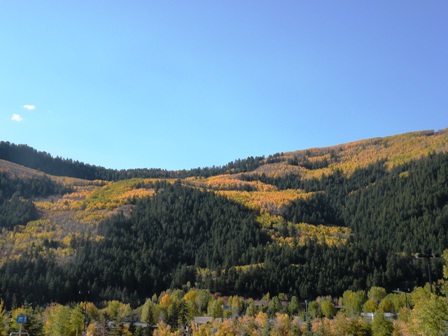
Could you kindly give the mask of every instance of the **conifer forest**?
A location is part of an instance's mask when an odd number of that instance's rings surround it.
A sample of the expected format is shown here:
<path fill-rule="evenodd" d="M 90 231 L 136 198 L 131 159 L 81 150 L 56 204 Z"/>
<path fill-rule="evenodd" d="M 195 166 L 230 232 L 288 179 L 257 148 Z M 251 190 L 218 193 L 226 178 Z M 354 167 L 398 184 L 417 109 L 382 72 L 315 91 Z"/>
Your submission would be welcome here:
<path fill-rule="evenodd" d="M 439 335 L 447 333 L 448 309 L 448 130 L 415 132 L 333 146 L 235 160 L 223 166 L 174 171 L 151 169 L 114 170 L 49 155 L 27 146 L 0 141 L 0 336 L 18 331 L 17 315 L 26 315 L 25 331 L 30 335 L 155 335 Z"/>

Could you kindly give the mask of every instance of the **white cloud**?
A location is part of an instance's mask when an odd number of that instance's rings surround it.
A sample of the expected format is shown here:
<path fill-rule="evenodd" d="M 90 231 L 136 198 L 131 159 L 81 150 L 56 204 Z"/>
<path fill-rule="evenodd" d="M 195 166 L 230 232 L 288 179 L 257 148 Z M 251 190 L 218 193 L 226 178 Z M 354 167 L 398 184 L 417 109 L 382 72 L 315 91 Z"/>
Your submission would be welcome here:
<path fill-rule="evenodd" d="M 35 110 L 36 108 L 36 106 L 34 105 L 27 105 L 29 104 L 23 106 L 23 108 L 27 110 Z"/>
<path fill-rule="evenodd" d="M 18 114 L 14 113 L 11 118 L 12 121 L 19 122 L 23 121 L 23 118 Z"/>

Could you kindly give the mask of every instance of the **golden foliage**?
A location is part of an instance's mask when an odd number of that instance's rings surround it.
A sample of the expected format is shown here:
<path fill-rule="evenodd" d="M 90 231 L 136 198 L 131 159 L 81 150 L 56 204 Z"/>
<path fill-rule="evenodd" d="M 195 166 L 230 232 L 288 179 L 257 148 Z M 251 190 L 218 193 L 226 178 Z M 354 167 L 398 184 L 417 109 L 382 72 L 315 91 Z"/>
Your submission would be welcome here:
<path fill-rule="evenodd" d="M 320 244 L 324 244 L 334 246 L 341 244 L 345 244 L 351 233 L 351 229 L 344 227 L 320 225 L 315 225 L 304 223 L 298 223 L 287 222 L 280 216 L 274 216 L 267 214 L 262 214 L 256 219 L 268 233 L 274 241 L 275 241 L 280 245 L 299 246 L 303 246 L 309 239 Z"/>
<path fill-rule="evenodd" d="M 62 196 L 52 196 L 45 199 L 33 200 L 41 215 L 41 220 L 16 227 L 14 231 L 2 230 L 0 236 L 0 264 L 9 259 L 15 259 L 30 248 L 35 248 L 42 254 L 56 257 L 61 260 L 74 254 L 71 242 L 82 237 L 98 240 L 103 238 L 96 233 L 97 224 L 102 220 L 121 210 L 127 216 L 135 199 L 154 195 L 155 191 L 149 184 L 160 180 L 137 178 L 117 182 L 93 181 L 64 177 L 57 177 L 5 161 L 0 160 L 0 170 L 16 178 L 31 178 L 39 176 L 47 176 L 54 181 L 70 187 L 73 191 Z M 320 178 L 324 175 L 330 175 L 336 170 L 340 170 L 348 177 L 355 169 L 365 167 L 380 160 L 385 160 L 385 167 L 389 169 L 434 152 L 448 152 L 448 129 L 437 132 L 429 131 L 409 133 L 389 137 L 369 139 L 325 148 L 315 148 L 281 154 L 276 161 L 262 165 L 252 172 L 243 175 L 255 175 L 263 173 L 270 177 L 279 177 L 290 174 L 296 174 L 303 178 Z M 345 243 L 351 232 L 347 228 L 286 222 L 281 216 L 281 208 L 300 198 L 309 198 L 312 194 L 299 190 L 278 190 L 275 186 L 257 181 L 241 181 L 241 174 L 227 174 L 206 178 L 193 176 L 181 182 L 197 188 L 204 188 L 215 192 L 254 210 L 259 214 L 258 221 L 277 244 L 294 246 L 303 245 L 310 239 L 322 244 L 336 245 Z M 403 172 L 399 177 L 406 178 L 410 172 Z M 174 179 L 167 182 L 174 183 Z"/>
<path fill-rule="evenodd" d="M 218 191 L 215 193 L 225 196 L 230 199 L 242 204 L 251 209 L 257 210 L 261 213 L 276 214 L 282 206 L 286 205 L 295 200 L 301 198 L 305 199 L 311 196 L 311 194 L 300 190 L 288 189 L 289 190 L 276 191 L 236 191 L 232 190 L 230 191 L 226 190 Z"/>
<path fill-rule="evenodd" d="M 155 336 L 179 336 L 182 334 L 180 330 L 175 331 L 171 331 L 171 326 L 162 321 L 161 321 L 157 323 L 157 327 L 153 334 Z"/>
<path fill-rule="evenodd" d="M 96 241 L 103 238 L 97 235 L 96 230 L 97 224 L 103 219 L 112 214 L 103 210 L 93 211 L 86 211 L 83 207 L 83 203 L 97 188 L 101 187 L 101 183 L 96 182 L 83 184 L 71 179 L 66 180 L 79 184 L 70 186 L 74 191 L 62 196 L 51 196 L 45 199 L 35 200 L 34 203 L 40 214 L 41 219 L 36 221 L 32 221 L 24 225 L 16 227 L 14 231 L 3 229 L 0 235 L 0 265 L 9 259 L 17 259 L 26 251 L 32 249 L 36 251 L 41 255 L 56 258 L 57 261 L 63 262 L 69 257 L 75 254 L 75 250 L 70 246 L 73 239 L 81 239 L 88 238 Z"/>
<path fill-rule="evenodd" d="M 330 175 L 335 169 L 340 169 L 349 177 L 356 168 L 362 168 L 381 160 L 386 160 L 385 167 L 391 169 L 396 166 L 404 164 L 412 160 L 420 158 L 434 152 L 439 153 L 448 151 L 448 129 L 436 132 L 432 131 L 427 131 L 415 132 L 381 138 L 375 138 L 353 142 L 336 146 L 321 148 L 317 148 L 286 153 L 284 155 L 285 160 L 293 158 L 302 158 L 306 157 L 309 162 L 318 162 L 326 159 L 329 163 L 328 167 L 312 170 L 302 168 L 299 174 L 304 178 L 319 178 L 323 175 Z M 286 161 L 279 164 L 286 165 Z"/>
<path fill-rule="evenodd" d="M 154 189 L 149 190 L 144 188 L 140 188 L 136 189 L 130 190 L 126 192 L 119 196 L 119 198 L 124 200 L 127 201 L 134 198 L 141 198 L 145 197 L 152 196 L 154 195 L 155 191 Z"/>
<path fill-rule="evenodd" d="M 268 192 L 271 191 L 276 191 L 277 189 L 275 186 L 257 181 L 244 181 L 240 180 L 240 174 L 229 175 L 229 174 L 214 176 L 207 178 L 202 178 L 192 177 L 185 179 L 190 184 L 197 187 L 202 188 L 213 190 L 235 190 L 233 191 L 250 190 L 264 191 Z"/>
<path fill-rule="evenodd" d="M 246 272 L 251 269 L 253 268 L 260 267 L 264 267 L 264 263 L 256 263 L 258 264 L 253 264 L 240 266 L 236 266 L 234 267 L 236 271 Z"/>
<path fill-rule="evenodd" d="M 302 175 L 306 173 L 307 169 L 299 166 L 290 165 L 285 162 L 279 162 L 260 166 L 252 172 L 246 174 L 248 175 L 257 174 L 264 174 L 270 177 L 274 177 L 274 178 L 292 174 Z M 288 158 L 285 156 L 285 160 Z"/>
<path fill-rule="evenodd" d="M 160 300 L 160 305 L 163 306 L 169 306 L 172 302 L 169 294 L 167 293 L 163 295 Z"/>
<path fill-rule="evenodd" d="M 0 251 L 0 263 L 2 264 L 7 260 L 16 259 L 24 252 L 33 246 L 39 250 L 39 254 L 44 255 L 50 255 L 56 258 L 64 259 L 64 258 L 73 254 L 74 250 L 70 247 L 70 243 L 74 236 L 67 236 L 62 232 L 61 228 L 47 220 L 39 220 L 30 222 L 25 226 L 18 226 L 15 231 L 10 231 L 3 229 L 0 238 L 1 245 L 2 247 Z"/>
<path fill-rule="evenodd" d="M 118 208 L 123 205 L 129 203 L 134 198 L 139 198 L 154 195 L 154 190 L 150 187 L 146 188 L 141 186 L 151 185 L 149 183 L 158 181 L 160 179 L 150 179 L 135 178 L 131 179 L 115 182 L 109 182 L 105 185 L 103 187 L 95 189 L 83 202 L 84 209 L 89 210 L 98 210 L 103 209 L 110 210 Z M 166 180 L 172 183 L 175 182 L 172 180 Z"/>

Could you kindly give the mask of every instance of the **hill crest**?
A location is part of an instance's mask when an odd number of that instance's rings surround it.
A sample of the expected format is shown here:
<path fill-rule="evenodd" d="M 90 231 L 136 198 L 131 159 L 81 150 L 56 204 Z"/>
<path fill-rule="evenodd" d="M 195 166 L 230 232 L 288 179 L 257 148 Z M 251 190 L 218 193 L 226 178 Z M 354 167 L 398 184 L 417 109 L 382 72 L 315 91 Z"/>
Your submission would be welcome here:
<path fill-rule="evenodd" d="M 19 268 L 10 264 L 17 261 L 29 266 L 27 279 L 33 279 L 34 264 L 37 260 L 67 277 L 62 283 L 77 294 L 77 286 L 96 287 L 98 299 L 115 299 L 124 291 L 135 290 L 145 294 L 150 290 L 163 290 L 170 286 L 182 286 L 188 281 L 226 291 L 231 282 L 233 291 L 257 295 L 267 291 L 283 292 L 295 287 L 303 296 L 337 294 L 343 289 L 379 285 L 392 288 L 400 287 L 405 278 L 414 279 L 414 285 L 423 281 L 418 272 L 408 269 L 414 252 L 439 253 L 448 242 L 448 152 L 448 130 L 438 132 L 424 131 L 358 141 L 335 146 L 274 154 L 267 157 L 252 157 L 232 162 L 225 166 L 177 172 L 146 170 L 114 171 L 40 154 L 29 147 L 0 143 L 0 155 L 30 153 L 29 161 L 60 173 L 65 166 L 74 176 L 87 168 L 88 176 L 105 178 L 92 180 L 56 176 L 0 159 L 0 223 L 3 227 L 0 240 L 0 285 L 7 290 L 8 300 L 17 295 L 17 284 L 7 279 L 25 282 L 19 275 L 1 275 Z M 244 252 L 237 246 L 232 246 L 232 231 L 244 217 L 247 248 Z M 49 290 L 44 299 L 73 300 L 73 296 L 66 296 L 68 288 L 60 288 L 54 293 Z M 205 233 L 208 238 L 206 243 L 198 241 L 199 233 Z M 225 229 L 226 216 L 231 216 L 232 226 Z M 224 247 L 230 252 L 224 255 L 213 252 Z M 126 279 L 116 273 L 118 269 L 126 269 Z M 42 300 L 42 296 L 37 294 L 25 300 Z M 46 285 L 48 275 L 42 275 L 41 287 Z M 85 269 L 86 260 L 97 269 Z M 173 254 L 182 245 L 185 253 Z M 170 268 L 160 262 L 165 258 L 169 261 Z M 144 274 L 147 287 L 139 282 Z M 143 249 L 148 259 L 138 256 Z M 325 272 L 316 271 L 325 264 Z M 148 244 L 142 235 L 154 243 Z"/>
<path fill-rule="evenodd" d="M 14 163 L 43 172 L 50 175 L 73 177 L 83 179 L 117 180 L 135 177 L 152 178 L 183 178 L 195 176 L 207 176 L 255 171 L 259 173 L 264 173 L 277 175 L 282 174 L 297 173 L 302 175 L 318 176 L 316 172 L 327 174 L 336 169 L 341 169 L 349 174 L 357 167 L 364 167 L 376 161 L 385 160 L 389 168 L 432 153 L 439 153 L 448 151 L 448 128 L 437 131 L 432 130 L 411 132 L 402 134 L 361 140 L 332 146 L 299 150 L 289 152 L 272 154 L 267 157 L 249 157 L 245 159 L 238 159 L 221 167 L 205 167 L 191 170 L 171 171 L 154 168 L 119 170 L 115 170 L 83 163 L 70 159 L 54 158 L 48 153 L 38 151 L 26 145 L 15 145 L 8 142 L 0 142 L 0 159 Z"/>

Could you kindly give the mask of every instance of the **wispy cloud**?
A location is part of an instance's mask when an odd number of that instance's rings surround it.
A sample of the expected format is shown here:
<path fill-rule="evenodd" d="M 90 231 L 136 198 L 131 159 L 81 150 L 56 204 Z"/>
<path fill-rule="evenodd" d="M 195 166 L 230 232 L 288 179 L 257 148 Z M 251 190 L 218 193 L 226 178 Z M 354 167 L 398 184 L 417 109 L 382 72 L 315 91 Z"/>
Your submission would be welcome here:
<path fill-rule="evenodd" d="M 16 122 L 20 122 L 24 120 L 23 119 L 19 114 L 14 113 L 11 117 L 11 120 Z"/>
<path fill-rule="evenodd" d="M 36 106 L 34 105 L 27 105 L 29 104 L 23 106 L 23 108 L 27 110 L 35 110 L 36 108 Z"/>

